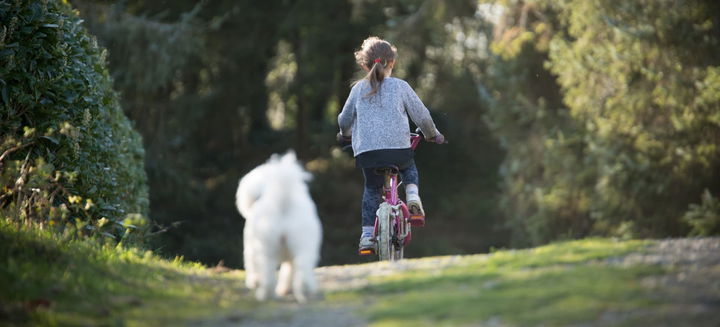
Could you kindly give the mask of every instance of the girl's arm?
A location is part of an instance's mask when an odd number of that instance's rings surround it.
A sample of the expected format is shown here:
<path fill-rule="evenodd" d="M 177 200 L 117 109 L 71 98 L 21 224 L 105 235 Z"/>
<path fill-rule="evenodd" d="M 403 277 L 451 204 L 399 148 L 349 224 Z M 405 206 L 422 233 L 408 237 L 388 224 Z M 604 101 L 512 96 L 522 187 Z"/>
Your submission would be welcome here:
<path fill-rule="evenodd" d="M 426 138 L 431 139 L 441 134 L 436 127 L 428 110 L 414 91 L 410 86 L 410 85 L 403 81 L 404 88 L 402 88 L 403 102 L 407 113 L 410 118 L 422 131 Z"/>
<path fill-rule="evenodd" d="M 341 135 L 347 137 L 352 136 L 352 126 L 354 123 L 356 116 L 356 106 L 355 106 L 357 95 L 356 91 L 357 87 L 353 87 L 347 99 L 341 112 L 338 117 L 338 123 L 340 130 Z"/>

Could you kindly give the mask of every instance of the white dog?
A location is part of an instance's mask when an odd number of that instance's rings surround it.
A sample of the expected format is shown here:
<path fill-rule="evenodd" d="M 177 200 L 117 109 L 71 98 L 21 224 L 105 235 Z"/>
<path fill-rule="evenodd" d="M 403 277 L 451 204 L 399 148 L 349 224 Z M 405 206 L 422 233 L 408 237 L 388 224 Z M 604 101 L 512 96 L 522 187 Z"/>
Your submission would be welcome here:
<path fill-rule="evenodd" d="M 278 296 L 286 295 L 291 287 L 297 301 L 304 302 L 318 291 L 313 270 L 318 263 L 322 232 L 315 204 L 312 200 L 306 183 L 311 179 L 311 175 L 302 168 L 296 158 L 295 154 L 292 150 L 281 157 L 274 155 L 265 163 L 252 170 L 240 180 L 236 196 L 236 204 L 239 211 L 246 220 L 244 230 L 244 262 L 246 273 L 246 286 L 251 289 L 255 289 L 255 295 L 258 300 L 262 301 L 272 296 L 273 288 Z M 279 277 L 275 276 L 280 265 Z"/>

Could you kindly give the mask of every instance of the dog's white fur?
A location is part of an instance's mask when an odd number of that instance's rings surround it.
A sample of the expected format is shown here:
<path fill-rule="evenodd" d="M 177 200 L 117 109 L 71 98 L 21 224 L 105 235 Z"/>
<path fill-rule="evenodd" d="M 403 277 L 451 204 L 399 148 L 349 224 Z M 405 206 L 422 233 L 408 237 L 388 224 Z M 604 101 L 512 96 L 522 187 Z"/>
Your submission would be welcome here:
<path fill-rule="evenodd" d="M 302 168 L 296 158 L 295 154 L 292 150 L 281 157 L 274 155 L 265 163 L 252 170 L 240 180 L 236 195 L 236 204 L 239 211 L 246 220 L 244 230 L 244 262 L 246 273 L 246 287 L 255 290 L 255 297 L 262 302 L 272 296 L 273 288 L 278 296 L 286 295 L 291 289 L 297 301 L 304 302 L 318 291 L 313 270 L 318 262 L 322 235 L 322 231 L 315 204 L 312 200 L 306 183 L 311 179 L 311 175 Z M 279 276 L 275 276 L 279 265 Z"/>

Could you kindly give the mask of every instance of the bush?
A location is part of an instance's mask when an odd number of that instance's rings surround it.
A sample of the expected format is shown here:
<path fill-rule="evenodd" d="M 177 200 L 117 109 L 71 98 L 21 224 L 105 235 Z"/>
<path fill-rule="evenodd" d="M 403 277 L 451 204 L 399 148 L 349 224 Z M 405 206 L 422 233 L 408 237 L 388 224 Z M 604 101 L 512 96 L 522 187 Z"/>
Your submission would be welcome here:
<path fill-rule="evenodd" d="M 688 211 L 683 215 L 683 220 L 692 227 L 691 235 L 699 236 L 720 235 L 720 199 L 713 197 L 709 190 L 706 189 L 702 195 L 701 204 L 691 204 Z"/>
<path fill-rule="evenodd" d="M 126 232 L 120 221 L 129 215 L 135 219 L 137 214 L 146 216 L 148 212 L 148 193 L 144 168 L 144 151 L 140 137 L 122 111 L 106 67 L 105 51 L 97 46 L 95 38 L 89 35 L 77 15 L 65 1 L 18 1 L 0 2 L 0 162 L 0 215 L 5 218 L 64 227 L 73 225 L 83 231 L 96 231 L 109 235 L 119 236 Z"/>

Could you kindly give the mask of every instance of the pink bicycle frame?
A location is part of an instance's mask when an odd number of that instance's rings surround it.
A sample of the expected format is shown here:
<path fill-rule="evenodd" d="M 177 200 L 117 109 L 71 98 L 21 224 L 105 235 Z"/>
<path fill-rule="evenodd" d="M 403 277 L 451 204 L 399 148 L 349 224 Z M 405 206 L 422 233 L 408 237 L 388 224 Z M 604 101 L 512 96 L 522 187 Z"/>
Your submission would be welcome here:
<path fill-rule="evenodd" d="M 397 174 L 392 174 L 389 179 L 389 185 L 385 185 L 383 189 L 385 202 L 388 202 L 392 206 L 397 206 L 399 203 L 402 213 L 402 217 L 406 219 L 410 217 L 409 209 L 406 204 L 399 199 L 398 192 L 399 183 L 398 182 Z M 411 149 L 415 149 L 420 142 L 421 136 L 411 132 Z M 411 230 L 409 230 L 407 235 L 404 240 L 403 246 L 406 246 L 411 240 Z M 396 219 L 393 225 L 398 226 L 402 223 L 401 218 L 396 216 Z M 374 229 L 376 236 L 378 231 L 378 222 L 376 218 Z"/>

